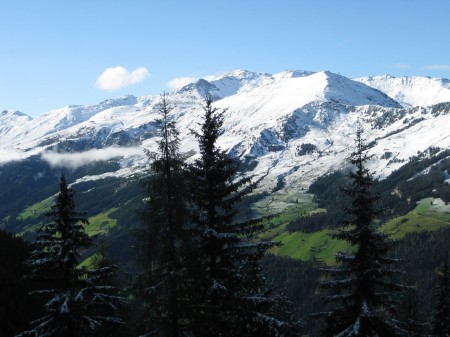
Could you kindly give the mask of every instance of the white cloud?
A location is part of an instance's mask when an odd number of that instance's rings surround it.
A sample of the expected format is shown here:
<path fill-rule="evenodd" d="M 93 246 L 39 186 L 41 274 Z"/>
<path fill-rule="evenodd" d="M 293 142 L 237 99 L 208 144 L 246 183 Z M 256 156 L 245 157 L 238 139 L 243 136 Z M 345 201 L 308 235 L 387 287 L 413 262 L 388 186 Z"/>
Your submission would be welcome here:
<path fill-rule="evenodd" d="M 108 91 L 112 91 L 116 90 L 136 84 L 141 82 L 148 77 L 149 73 L 145 67 L 141 67 L 134 70 L 130 71 L 125 68 L 121 66 L 119 66 L 112 68 L 108 68 L 97 78 L 96 83 L 97 88 Z"/>
<path fill-rule="evenodd" d="M 41 155 L 41 158 L 49 163 L 53 167 L 60 167 L 75 168 L 97 162 L 110 160 L 110 159 L 141 154 L 143 153 L 141 149 L 136 147 L 124 148 L 110 147 L 112 148 L 98 149 L 94 149 L 83 152 L 73 153 L 67 153 L 45 152 Z"/>
<path fill-rule="evenodd" d="M 184 86 L 197 81 L 199 79 L 195 77 L 178 77 L 180 78 L 175 78 L 171 80 L 167 83 L 167 87 L 174 90 L 177 89 L 181 88 Z"/>
<path fill-rule="evenodd" d="M 229 73 L 229 70 L 223 70 L 210 75 L 208 75 L 204 77 L 203 78 L 208 81 L 213 81 L 218 79 L 222 77 L 226 74 Z"/>
<path fill-rule="evenodd" d="M 181 88 L 184 86 L 197 81 L 200 79 L 204 79 L 210 82 L 216 80 L 220 78 L 225 74 L 229 72 L 230 71 L 222 71 L 212 74 L 199 77 L 183 77 L 175 78 L 171 80 L 166 84 L 168 88 L 172 89 L 173 90 Z"/>
<path fill-rule="evenodd" d="M 445 70 L 450 71 L 450 65 L 428 65 L 430 66 L 426 66 L 425 69 L 432 70 Z"/>
<path fill-rule="evenodd" d="M 22 159 L 26 158 L 26 155 L 22 152 L 16 150 L 8 149 L 4 149 L 0 148 L 0 165 L 10 162 L 22 160 Z"/>
<path fill-rule="evenodd" d="M 229 71 L 225 70 L 221 71 L 220 71 L 213 74 L 203 76 L 195 77 L 183 77 L 175 78 L 169 81 L 166 85 L 169 88 L 173 90 L 182 88 L 184 86 L 197 81 L 200 79 L 205 79 L 205 80 L 210 82 L 216 80 L 220 78 L 225 74 L 229 73 Z"/>

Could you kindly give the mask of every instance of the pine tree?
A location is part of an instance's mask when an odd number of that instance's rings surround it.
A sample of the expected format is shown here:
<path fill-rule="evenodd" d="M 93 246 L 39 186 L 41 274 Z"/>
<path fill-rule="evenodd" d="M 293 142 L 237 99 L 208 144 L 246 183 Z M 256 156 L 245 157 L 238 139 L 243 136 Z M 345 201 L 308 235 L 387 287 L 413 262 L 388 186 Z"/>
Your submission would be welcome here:
<path fill-rule="evenodd" d="M 24 263 L 29 257 L 31 253 L 31 245 L 18 236 L 0 229 L 0 329 L 0 336 L 5 337 L 9 337 L 13 336 L 27 328 L 30 321 L 42 315 L 41 304 L 29 294 L 31 284 L 30 280 L 24 277 L 30 272 Z"/>
<path fill-rule="evenodd" d="M 298 332 L 298 325 L 292 324 L 288 316 L 289 304 L 284 297 L 273 295 L 264 283 L 264 277 L 261 267 L 261 259 L 267 249 L 273 246 L 274 242 L 255 242 L 251 240 L 253 235 L 262 229 L 261 219 L 236 220 L 238 203 L 257 186 L 246 177 L 237 177 L 238 162 L 218 147 L 217 142 L 222 130 L 224 119 L 224 112 L 212 107 L 212 98 L 207 98 L 204 108 L 205 115 L 200 132 L 194 132 L 199 144 L 200 156 L 190 168 L 191 174 L 191 192 L 194 209 L 193 224 L 191 230 L 194 246 L 187 258 L 188 274 L 188 282 L 191 306 L 190 324 L 194 337 L 211 336 L 277 336 L 283 332 L 294 335 Z"/>
<path fill-rule="evenodd" d="M 436 294 L 437 302 L 432 323 L 432 335 L 438 337 L 450 337 L 450 283 L 448 265 L 447 260 L 439 270 L 438 277 L 438 285 Z"/>
<path fill-rule="evenodd" d="M 405 290 L 402 294 L 399 305 L 398 310 L 399 317 L 401 317 L 401 321 L 404 322 L 405 328 L 410 334 L 411 337 L 418 337 L 423 336 L 425 331 L 427 331 L 427 324 L 423 322 L 423 316 L 419 309 L 420 307 L 420 302 L 417 296 L 415 287 L 410 288 Z"/>
<path fill-rule="evenodd" d="M 158 107 L 160 117 L 156 122 L 159 137 L 157 153 L 149 153 L 149 157 L 152 161 L 150 167 L 150 172 L 144 183 L 146 194 L 143 218 L 144 225 L 141 243 L 140 261 L 143 268 L 141 288 L 148 304 L 149 310 L 147 314 L 148 325 L 147 330 L 151 333 L 161 336 L 180 337 L 183 330 L 183 318 L 181 300 L 182 292 L 181 292 L 183 268 L 181 255 L 186 241 L 184 227 L 189 219 L 186 201 L 186 176 L 179 150 L 179 134 L 174 120 L 170 115 L 172 108 L 165 93 Z"/>
<path fill-rule="evenodd" d="M 113 318 L 104 321 L 104 323 L 95 330 L 95 335 L 101 337 L 108 337 L 113 336 L 117 337 L 124 336 L 129 336 L 126 325 L 121 319 L 126 316 L 126 311 L 128 309 L 128 301 L 120 294 L 122 287 L 117 276 L 118 266 L 114 264 L 109 258 L 106 251 L 106 245 L 103 238 L 101 238 L 100 245 L 97 253 L 93 255 L 91 261 L 92 269 L 86 273 L 91 274 L 91 279 L 95 279 L 95 286 L 99 289 L 103 289 L 103 295 L 107 294 L 116 301 L 109 301 L 110 305 L 99 305 L 92 308 L 92 313 L 98 316 Z M 115 317 L 113 316 L 120 317 L 120 324 L 116 324 L 118 320 L 111 317 Z"/>
<path fill-rule="evenodd" d="M 35 249 L 27 263 L 32 268 L 32 274 L 36 279 L 50 287 L 34 291 L 35 294 L 40 294 L 48 299 L 44 306 L 46 315 L 32 323 L 33 329 L 23 333 L 19 336 L 72 337 L 85 336 L 89 334 L 95 334 L 96 329 L 106 322 L 122 324 L 121 320 L 114 317 L 102 315 L 102 307 L 115 308 L 123 299 L 115 295 L 115 289 L 108 285 L 101 284 L 102 280 L 110 275 L 115 267 L 107 266 L 100 269 L 90 270 L 78 267 L 82 250 L 91 246 L 93 240 L 85 233 L 83 225 L 89 223 L 82 213 L 75 211 L 74 195 L 72 190 L 68 186 L 64 175 L 62 174 L 60 180 L 60 191 L 48 215 L 53 221 L 41 227 L 35 243 Z"/>
<path fill-rule="evenodd" d="M 333 308 L 329 311 L 319 313 L 315 315 L 326 319 L 325 335 L 345 337 L 356 336 L 399 336 L 407 333 L 395 317 L 396 305 L 393 295 L 406 287 L 400 284 L 390 281 L 394 273 L 399 272 L 395 267 L 398 261 L 387 257 L 387 253 L 392 243 L 386 234 L 381 233 L 377 230 L 378 224 L 375 220 L 380 211 L 375 206 L 378 197 L 371 194 L 371 189 L 374 183 L 373 176 L 366 167 L 366 163 L 369 158 L 366 153 L 366 148 L 362 137 L 363 131 L 359 125 L 356 135 L 356 148 L 351 156 L 350 161 L 357 169 L 349 174 L 349 178 L 352 184 L 346 191 L 352 200 L 352 204 L 346 211 L 348 218 L 345 222 L 343 228 L 334 234 L 334 238 L 344 240 L 353 245 L 353 252 L 349 253 L 340 252 L 336 254 L 336 260 L 340 266 L 324 270 L 323 279 L 320 283 L 320 287 L 329 293 L 322 299 Z"/>

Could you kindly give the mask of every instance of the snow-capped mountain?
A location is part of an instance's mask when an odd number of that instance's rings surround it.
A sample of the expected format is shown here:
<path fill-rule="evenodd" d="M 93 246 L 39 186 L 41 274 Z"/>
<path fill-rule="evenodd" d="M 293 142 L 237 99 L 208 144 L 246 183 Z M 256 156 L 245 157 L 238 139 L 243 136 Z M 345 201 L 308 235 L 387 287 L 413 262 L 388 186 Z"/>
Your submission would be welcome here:
<path fill-rule="evenodd" d="M 0 138 L 7 134 L 13 134 L 17 132 L 17 128 L 21 125 L 25 124 L 32 120 L 31 117 L 21 112 L 14 110 L 5 110 L 0 113 L 0 122 L 1 120 L 0 129 Z"/>
<path fill-rule="evenodd" d="M 221 139 L 221 146 L 240 158 L 249 173 L 263 178 L 263 188 L 270 188 L 282 180 L 287 189 L 305 187 L 316 177 L 343 166 L 352 148 L 355 129 L 358 121 L 364 125 L 367 141 L 371 144 L 370 153 L 374 155 L 373 168 L 379 176 L 384 176 L 400 166 L 412 156 L 432 146 L 450 148 L 450 88 L 449 81 L 415 77 L 396 78 L 385 76 L 353 80 L 330 72 L 287 71 L 273 75 L 238 70 L 207 80 L 203 79 L 168 94 L 182 141 L 182 151 L 193 154 L 197 151 L 196 142 L 190 130 L 198 128 L 203 113 L 202 105 L 207 94 L 213 97 L 215 106 L 225 110 L 225 131 Z M 96 155 L 103 160 L 120 157 L 120 174 L 126 175 L 142 168 L 146 160 L 141 148 L 154 149 L 154 122 L 157 117 L 157 106 L 160 101 L 160 96 L 126 97 L 120 99 L 108 100 L 92 106 L 70 106 L 51 111 L 34 119 L 17 112 L 3 112 L 0 116 L 0 154 L 10 151 L 21 152 L 20 158 L 38 153 L 46 160 L 51 157 L 54 166 L 63 155 L 66 161 L 69 153 L 90 151 L 88 156 L 94 160 Z M 99 179 L 101 176 L 84 179 Z"/>
<path fill-rule="evenodd" d="M 447 79 L 433 78 L 420 76 L 402 77 L 397 78 L 389 75 L 385 75 L 383 76 L 356 78 L 355 80 L 377 89 L 385 93 L 406 107 L 419 106 L 427 106 L 443 102 L 450 102 L 450 81 Z"/>

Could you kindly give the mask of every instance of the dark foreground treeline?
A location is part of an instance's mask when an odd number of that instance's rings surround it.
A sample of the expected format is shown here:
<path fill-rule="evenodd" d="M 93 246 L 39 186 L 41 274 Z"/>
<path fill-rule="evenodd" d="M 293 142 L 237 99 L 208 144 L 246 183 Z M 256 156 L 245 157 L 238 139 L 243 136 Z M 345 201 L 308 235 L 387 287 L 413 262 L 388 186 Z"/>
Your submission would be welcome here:
<path fill-rule="evenodd" d="M 29 322 L 38 317 L 42 314 L 42 304 L 34 297 L 27 295 L 33 287 L 33 283 L 23 276 L 28 274 L 27 268 L 23 263 L 29 256 L 31 248 L 27 243 L 9 233 L 0 231 L 0 315 L 2 323 L 0 329 L 0 336 L 14 336 L 18 333 L 29 328 Z M 450 228 L 433 232 L 409 233 L 404 239 L 398 242 L 398 246 L 394 250 L 396 256 L 403 257 L 404 263 L 403 267 L 410 284 L 414 286 L 414 301 L 412 307 L 418 316 L 418 321 L 424 323 L 432 321 L 437 300 L 437 271 L 442 264 L 450 241 Z M 321 265 L 316 261 L 305 262 L 286 257 L 279 257 L 269 254 L 263 258 L 263 268 L 266 273 L 268 284 L 273 284 L 291 300 L 295 309 L 305 326 L 303 332 L 312 336 L 321 336 L 321 322 L 311 318 L 312 314 L 320 310 L 323 305 L 320 295 L 316 293 L 317 282 L 321 274 L 320 270 Z M 116 278 L 116 285 L 121 289 L 125 289 L 125 282 L 129 281 L 128 275 L 123 275 L 119 269 Z M 134 315 L 130 313 L 130 306 L 119 307 L 119 316 L 123 317 L 126 321 L 130 321 Z M 137 336 L 123 331 L 119 334 L 103 335 L 105 336 Z M 401 312 L 402 317 L 407 317 L 406 313 Z M 113 328 L 115 334 L 118 328 Z"/>
<path fill-rule="evenodd" d="M 263 230 L 263 218 L 249 219 L 241 217 L 244 198 L 257 186 L 251 179 L 237 174 L 240 163 L 218 148 L 217 141 L 222 132 L 223 112 L 213 108 L 211 98 L 205 101 L 203 122 L 195 133 L 201 153 L 194 163 L 186 166 L 179 152 L 178 134 L 167 97 L 163 95 L 159 106 L 160 118 L 156 123 L 159 135 L 156 152 L 149 153 L 150 171 L 142 183 L 145 196 L 139 209 L 139 220 L 134 227 L 133 236 L 122 243 L 134 246 L 134 268 L 128 268 L 126 273 L 112 263 L 102 243 L 88 266 L 81 266 L 82 255 L 93 249 L 93 239 L 84 232 L 85 214 L 76 211 L 73 191 L 69 188 L 64 175 L 60 178 L 58 195 L 48 215 L 50 221 L 39 229 L 35 242 L 31 245 L 9 234 L 0 231 L 0 336 L 169 336 L 173 337 L 234 336 L 376 336 L 446 336 L 450 333 L 449 314 L 450 301 L 447 259 L 449 231 L 409 235 L 399 245 L 377 230 L 382 215 L 377 207 L 379 197 L 373 193 L 374 179 L 364 165 L 367 160 L 361 127 L 357 129 L 355 149 L 350 161 L 355 169 L 348 174 L 349 183 L 342 198 L 347 204 L 334 238 L 349 242 L 353 247 L 352 252 L 336 252 L 337 267 L 325 267 L 316 261 L 304 262 L 267 255 L 267 251 L 278 243 L 256 241 L 254 236 Z M 430 299 L 427 303 L 421 302 L 425 292 Z M 423 308 L 432 308 L 432 315 L 427 315 Z M 391 257 L 414 257 L 401 261 Z M 430 279 L 419 277 L 427 271 Z M 425 261 L 423 257 L 431 255 L 432 259 Z"/>
<path fill-rule="evenodd" d="M 401 259 L 404 273 L 401 277 L 413 288 L 401 295 L 399 299 L 400 303 L 397 315 L 406 321 L 411 316 L 418 322 L 423 324 L 419 331 L 418 336 L 430 335 L 425 332 L 431 328 L 430 324 L 433 320 L 438 299 L 439 287 L 437 279 L 444 261 L 446 261 L 450 242 L 450 228 L 445 228 L 438 231 L 429 232 L 409 233 L 400 241 L 396 242 L 396 246 L 392 250 L 392 255 Z M 320 269 L 322 265 L 317 261 L 300 261 L 287 257 L 279 257 L 268 254 L 263 260 L 268 282 L 278 285 L 292 301 L 305 325 L 304 331 L 311 337 L 321 336 L 321 322 L 311 318 L 312 313 L 320 311 L 323 306 L 320 294 L 317 293 L 317 283 L 321 275 Z M 406 303 L 407 307 L 403 307 Z"/>

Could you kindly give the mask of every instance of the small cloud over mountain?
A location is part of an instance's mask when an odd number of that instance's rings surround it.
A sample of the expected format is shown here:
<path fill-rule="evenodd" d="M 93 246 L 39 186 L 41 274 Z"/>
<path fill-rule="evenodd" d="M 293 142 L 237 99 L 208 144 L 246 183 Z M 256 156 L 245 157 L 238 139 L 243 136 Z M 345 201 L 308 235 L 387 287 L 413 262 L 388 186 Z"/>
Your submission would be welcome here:
<path fill-rule="evenodd" d="M 121 89 L 141 82 L 146 79 L 149 75 L 148 70 L 144 67 L 140 67 L 132 71 L 129 70 L 121 66 L 119 66 L 112 68 L 108 68 L 97 78 L 96 83 L 96 87 L 102 90 L 109 91 L 113 91 Z"/>
<path fill-rule="evenodd" d="M 175 78 L 171 80 L 167 83 L 167 87 L 174 90 L 177 89 L 181 88 L 184 86 L 194 82 L 198 80 L 198 78 L 194 77 L 178 77 L 180 78 Z"/>
<path fill-rule="evenodd" d="M 97 162 L 106 161 L 115 158 L 142 154 L 142 150 L 136 147 L 124 148 L 109 147 L 111 148 L 97 149 L 92 149 L 84 152 L 68 153 L 46 152 L 42 153 L 41 158 L 47 162 L 53 167 L 57 167 L 76 168 Z"/>
<path fill-rule="evenodd" d="M 203 76 L 195 77 L 194 76 L 190 77 L 181 77 L 175 78 L 169 81 L 166 85 L 169 89 L 174 90 L 179 89 L 191 83 L 193 83 L 201 79 L 203 79 L 210 82 L 219 79 L 226 74 L 230 73 L 230 71 L 224 71 L 217 72 L 213 74 Z"/>
<path fill-rule="evenodd" d="M 23 159 L 25 157 L 22 152 L 12 149 L 6 149 L 0 148 L 0 165 L 3 164 L 14 161 L 18 161 Z"/>

